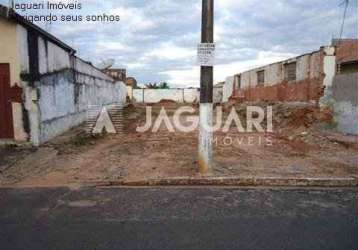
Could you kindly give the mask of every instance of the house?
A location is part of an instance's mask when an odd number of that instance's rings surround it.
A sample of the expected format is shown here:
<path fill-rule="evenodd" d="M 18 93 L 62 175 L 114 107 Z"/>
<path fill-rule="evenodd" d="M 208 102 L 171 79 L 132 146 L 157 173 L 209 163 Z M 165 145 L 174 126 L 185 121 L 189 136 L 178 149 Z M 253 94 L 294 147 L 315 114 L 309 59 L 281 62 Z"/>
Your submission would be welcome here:
<path fill-rule="evenodd" d="M 325 90 L 332 86 L 334 78 L 337 74 L 350 73 L 358 71 L 358 39 L 342 39 L 340 40 L 333 40 L 332 45 L 323 47 L 316 51 L 283 61 L 260 67 L 228 77 L 226 84 L 231 85 L 233 90 L 230 93 L 230 98 L 235 98 L 242 102 L 249 101 L 279 101 L 288 102 L 292 101 L 303 102 L 314 102 L 319 103 L 320 99 L 324 94 Z"/>
<path fill-rule="evenodd" d="M 125 81 L 125 83 L 127 86 L 131 86 L 133 88 L 137 88 L 137 80 L 133 77 L 127 77 Z"/>
<path fill-rule="evenodd" d="M 108 69 L 103 70 L 103 72 L 111 77 L 116 80 L 119 81 L 125 82 L 126 80 L 126 69 L 110 68 Z"/>
<path fill-rule="evenodd" d="M 280 102 L 309 102 L 321 107 L 328 108 L 332 112 L 338 130 L 344 133 L 358 135 L 358 39 L 335 39 L 330 46 L 321 47 L 319 50 L 280 62 L 275 63 L 257 68 L 228 77 L 225 81 L 223 103 L 233 99 L 239 102 L 257 102 L 261 101 Z"/>
<path fill-rule="evenodd" d="M 34 145 L 39 145 L 64 132 L 71 128 L 80 124 L 86 120 L 87 111 L 93 106 L 101 106 L 124 102 L 126 98 L 126 88 L 123 82 L 116 80 L 100 71 L 91 64 L 77 57 L 74 49 L 65 43 L 34 24 L 26 20 L 20 15 L 4 6 L 0 5 L 0 116 L 0 141 L 7 140 L 18 142 L 30 142 Z"/>

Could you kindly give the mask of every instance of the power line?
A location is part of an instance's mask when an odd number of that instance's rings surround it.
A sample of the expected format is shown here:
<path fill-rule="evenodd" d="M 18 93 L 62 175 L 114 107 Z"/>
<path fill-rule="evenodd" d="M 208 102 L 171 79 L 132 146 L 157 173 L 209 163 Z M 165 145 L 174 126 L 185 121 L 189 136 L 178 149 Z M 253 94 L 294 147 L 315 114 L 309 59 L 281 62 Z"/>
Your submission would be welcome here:
<path fill-rule="evenodd" d="M 350 1 L 351 0 L 344 0 L 340 5 L 341 7 L 344 3 L 345 4 L 343 18 L 341 28 L 339 39 L 342 39 L 343 34 L 344 30 L 345 23 L 347 14 L 348 8 Z"/>

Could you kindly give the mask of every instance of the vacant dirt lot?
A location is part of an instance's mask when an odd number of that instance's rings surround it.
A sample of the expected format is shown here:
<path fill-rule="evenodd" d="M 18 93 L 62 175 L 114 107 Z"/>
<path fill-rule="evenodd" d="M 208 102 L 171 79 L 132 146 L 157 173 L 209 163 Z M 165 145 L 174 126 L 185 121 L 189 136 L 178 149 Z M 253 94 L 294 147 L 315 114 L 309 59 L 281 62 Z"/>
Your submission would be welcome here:
<path fill-rule="evenodd" d="M 136 133 L 136 127 L 145 123 L 145 107 L 138 106 L 129 108 L 125 111 L 127 117 L 122 133 L 113 135 L 104 135 L 95 137 L 87 135 L 82 128 L 77 128 L 39 148 L 19 147 L 8 147 L 0 149 L 0 180 L 2 186 L 58 186 L 124 180 L 136 180 L 169 177 L 192 177 L 197 175 L 197 132 L 185 133 L 177 132 L 171 133 L 163 129 L 158 133 L 147 132 L 143 133 Z M 239 133 L 233 126 L 229 133 L 215 133 L 215 176 L 272 177 L 286 178 L 305 177 L 321 177 L 325 178 L 340 177 L 351 177 L 358 178 L 358 137 L 352 136 L 345 136 L 335 132 L 331 123 L 329 112 L 321 112 L 312 106 L 299 104 L 274 104 L 273 111 L 274 133 Z M 246 116 L 246 107 L 242 105 L 236 105 L 236 109 L 242 118 Z M 169 111 L 170 115 L 178 106 L 167 103 L 163 104 Z M 157 105 L 152 108 L 155 114 L 159 113 L 162 105 Z M 226 117 L 231 107 L 225 107 Z M 259 104 L 264 107 L 270 104 Z"/>

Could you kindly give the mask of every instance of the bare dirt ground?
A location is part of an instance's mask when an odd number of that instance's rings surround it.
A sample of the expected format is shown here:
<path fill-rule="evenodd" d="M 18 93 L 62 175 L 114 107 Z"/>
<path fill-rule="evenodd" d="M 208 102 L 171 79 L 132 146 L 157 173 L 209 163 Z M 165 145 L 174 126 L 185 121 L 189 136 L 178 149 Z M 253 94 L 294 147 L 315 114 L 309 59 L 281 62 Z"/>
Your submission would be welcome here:
<path fill-rule="evenodd" d="M 127 118 L 121 134 L 94 136 L 86 134 L 82 128 L 77 128 L 38 148 L 24 147 L 10 147 L 0 148 L 0 186 L 55 186 L 78 185 L 86 183 L 106 182 L 126 180 L 130 181 L 174 177 L 191 177 L 198 176 L 197 164 L 197 132 L 186 133 L 178 132 L 171 133 L 163 129 L 158 133 L 136 133 L 136 126 L 144 124 L 145 119 L 145 107 L 129 107 L 125 112 Z M 273 119 L 274 133 L 240 133 L 233 127 L 228 134 L 216 133 L 215 150 L 214 154 L 215 162 L 214 176 L 272 177 L 285 178 L 330 178 L 349 177 L 358 178 L 358 137 L 339 134 L 332 129 L 333 126 L 329 112 L 321 112 L 311 105 L 293 104 L 273 104 L 274 114 Z M 176 110 L 177 106 L 170 103 L 153 106 L 153 113 L 158 114 L 163 105 L 170 111 Z M 241 118 L 246 116 L 246 105 L 236 105 L 235 107 Z M 264 107 L 270 104 L 259 104 Z"/>

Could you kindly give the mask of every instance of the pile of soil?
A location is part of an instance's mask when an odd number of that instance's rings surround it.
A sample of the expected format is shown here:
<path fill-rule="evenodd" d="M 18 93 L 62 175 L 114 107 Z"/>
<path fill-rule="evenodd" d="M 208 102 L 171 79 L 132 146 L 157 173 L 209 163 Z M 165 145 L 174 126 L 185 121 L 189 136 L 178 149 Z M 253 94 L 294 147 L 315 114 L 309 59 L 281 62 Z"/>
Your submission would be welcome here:
<path fill-rule="evenodd" d="M 259 102 L 261 103 L 241 104 L 237 104 L 234 106 L 239 115 L 242 120 L 246 120 L 247 114 L 247 106 L 258 106 L 264 108 L 265 110 L 270 106 L 272 107 L 273 115 L 273 125 L 275 129 L 295 129 L 304 127 L 305 128 L 311 128 L 313 125 L 321 123 L 326 123 L 328 124 L 333 123 L 333 118 L 332 111 L 328 109 L 322 109 L 316 105 L 304 103 L 279 103 Z M 230 109 L 226 108 L 226 114 Z M 263 122 L 266 123 L 266 120 Z"/>

